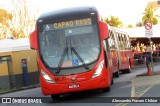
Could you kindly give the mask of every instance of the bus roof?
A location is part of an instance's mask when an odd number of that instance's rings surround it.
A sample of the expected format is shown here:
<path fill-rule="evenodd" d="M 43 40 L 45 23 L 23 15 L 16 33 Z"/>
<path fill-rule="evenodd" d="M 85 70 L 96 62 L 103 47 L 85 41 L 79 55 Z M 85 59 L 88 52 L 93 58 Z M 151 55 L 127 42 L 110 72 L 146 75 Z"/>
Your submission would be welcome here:
<path fill-rule="evenodd" d="M 114 27 L 114 30 L 118 33 L 122 33 L 126 35 L 128 35 L 127 31 L 124 30 L 119 28 Z"/>
<path fill-rule="evenodd" d="M 122 33 L 128 35 L 127 31 L 123 29 L 110 26 L 111 25 L 107 24 L 109 29 L 112 30 L 113 30 L 118 33 Z"/>
<path fill-rule="evenodd" d="M 81 17 L 85 16 L 84 17 L 92 15 L 91 13 L 93 13 L 97 14 L 98 12 L 96 8 L 97 7 L 76 7 L 74 8 L 69 8 L 57 10 L 45 13 L 39 16 L 38 21 L 42 20 L 44 21 L 45 19 L 45 22 L 50 20 L 54 21 L 52 20 L 59 20 L 72 19 L 72 17 L 78 17 L 76 18 Z"/>

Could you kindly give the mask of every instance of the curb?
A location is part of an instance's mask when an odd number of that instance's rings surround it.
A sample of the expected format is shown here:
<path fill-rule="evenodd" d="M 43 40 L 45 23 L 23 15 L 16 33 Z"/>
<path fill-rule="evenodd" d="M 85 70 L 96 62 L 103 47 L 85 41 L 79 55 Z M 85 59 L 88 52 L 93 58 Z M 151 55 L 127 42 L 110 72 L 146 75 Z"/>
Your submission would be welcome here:
<path fill-rule="evenodd" d="M 136 65 L 131 69 L 135 69 L 147 67 L 146 66 L 145 64 L 140 64 L 142 65 Z M 152 66 L 160 64 L 160 62 L 157 62 L 152 64 L 154 65 Z"/>
<path fill-rule="evenodd" d="M 136 77 L 147 76 L 149 75 L 147 73 L 143 73 L 139 75 L 134 76 Z M 160 72 L 155 72 L 157 73 L 154 73 L 150 76 L 159 75 L 160 75 Z"/>
<path fill-rule="evenodd" d="M 4 94 L 18 91 L 30 89 L 35 88 L 37 88 L 41 86 L 38 84 L 36 85 L 32 85 L 24 87 L 14 89 L 14 90 L 10 89 L 7 91 L 5 91 L 3 92 L 4 91 L 0 92 L 0 94 Z"/>

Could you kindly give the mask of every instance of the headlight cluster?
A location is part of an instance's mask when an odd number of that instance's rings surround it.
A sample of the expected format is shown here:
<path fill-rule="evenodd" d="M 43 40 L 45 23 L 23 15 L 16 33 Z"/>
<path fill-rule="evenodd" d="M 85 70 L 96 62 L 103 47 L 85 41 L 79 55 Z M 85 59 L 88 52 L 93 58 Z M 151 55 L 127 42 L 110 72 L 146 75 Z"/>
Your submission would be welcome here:
<path fill-rule="evenodd" d="M 92 78 L 96 78 L 96 77 L 100 76 L 101 73 L 104 65 L 104 59 L 99 65 L 92 77 Z"/>
<path fill-rule="evenodd" d="M 42 69 L 41 72 L 41 73 L 43 77 L 46 81 L 46 82 L 51 83 L 55 83 L 55 80 L 51 79 L 47 73 L 46 75 L 46 71 L 45 73 Z"/>

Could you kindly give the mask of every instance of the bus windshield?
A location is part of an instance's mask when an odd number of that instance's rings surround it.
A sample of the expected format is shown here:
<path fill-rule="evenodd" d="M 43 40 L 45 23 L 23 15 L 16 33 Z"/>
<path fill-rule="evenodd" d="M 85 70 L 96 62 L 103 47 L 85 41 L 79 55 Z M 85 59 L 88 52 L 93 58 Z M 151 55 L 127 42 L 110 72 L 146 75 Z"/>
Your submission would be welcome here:
<path fill-rule="evenodd" d="M 86 19 L 81 19 L 68 21 L 62 22 L 53 23 L 45 24 L 43 26 L 43 31 L 41 32 L 39 32 L 40 44 L 40 52 L 45 64 L 51 68 L 58 68 L 60 65 L 61 63 L 61 68 L 75 67 L 84 65 L 92 63 L 97 60 L 100 53 L 100 46 L 97 25 L 90 19 L 92 18 L 84 18 Z M 63 62 L 62 60 L 63 58 Z"/>

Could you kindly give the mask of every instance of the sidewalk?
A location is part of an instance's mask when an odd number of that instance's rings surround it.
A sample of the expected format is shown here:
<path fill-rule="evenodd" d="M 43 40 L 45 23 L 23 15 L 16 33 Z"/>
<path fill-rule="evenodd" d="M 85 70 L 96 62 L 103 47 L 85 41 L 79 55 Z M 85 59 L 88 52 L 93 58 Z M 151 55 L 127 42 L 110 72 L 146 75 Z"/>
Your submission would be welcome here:
<path fill-rule="evenodd" d="M 158 72 L 159 73 L 155 73 L 151 76 L 149 76 L 145 73 L 137 76 L 132 80 L 132 84 L 131 97 L 157 97 L 155 96 L 160 95 L 159 88 L 160 90 L 159 85 L 160 87 L 160 73 Z"/>
<path fill-rule="evenodd" d="M 24 87 L 19 88 L 7 89 L 3 90 L 5 89 L 0 90 L 0 94 L 3 94 L 17 91 L 24 90 L 28 89 L 37 88 L 41 85 L 37 84 L 36 85 L 32 85 Z"/>

